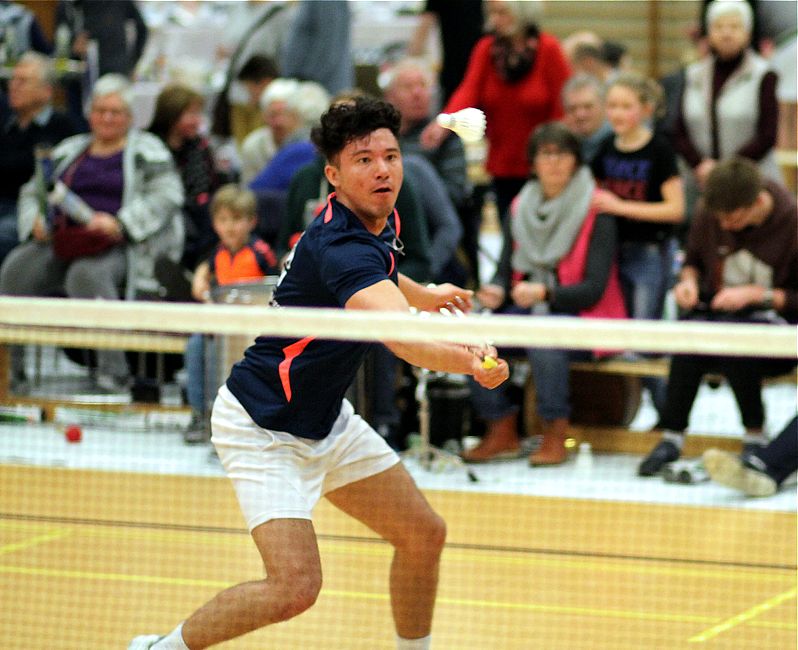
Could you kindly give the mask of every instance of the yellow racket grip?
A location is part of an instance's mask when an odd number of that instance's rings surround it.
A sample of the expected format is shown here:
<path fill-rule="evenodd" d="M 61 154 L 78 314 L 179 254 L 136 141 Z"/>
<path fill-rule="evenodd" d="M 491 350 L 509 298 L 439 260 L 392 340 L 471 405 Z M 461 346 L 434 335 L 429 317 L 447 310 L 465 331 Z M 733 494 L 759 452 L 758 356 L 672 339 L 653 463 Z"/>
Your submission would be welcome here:
<path fill-rule="evenodd" d="M 491 356 L 485 356 L 482 361 L 482 368 L 487 370 L 492 369 L 498 366 L 496 359 Z"/>

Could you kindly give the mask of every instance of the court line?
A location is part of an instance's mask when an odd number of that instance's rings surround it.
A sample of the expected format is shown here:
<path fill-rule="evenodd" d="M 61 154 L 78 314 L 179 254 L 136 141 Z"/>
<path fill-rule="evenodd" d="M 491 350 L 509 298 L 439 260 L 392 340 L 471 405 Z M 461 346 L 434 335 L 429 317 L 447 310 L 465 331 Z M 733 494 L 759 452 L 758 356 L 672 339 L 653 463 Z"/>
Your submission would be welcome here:
<path fill-rule="evenodd" d="M 687 642 L 694 643 L 701 643 L 713 638 L 728 630 L 737 626 L 748 622 L 763 613 L 778 606 L 787 600 L 794 599 L 798 593 L 798 588 L 797 587 L 777 595 L 698 634 L 690 638 Z"/>
<path fill-rule="evenodd" d="M 72 534 L 72 531 L 66 530 L 59 530 L 40 535 L 21 541 L 0 546 L 0 556 L 17 551 L 27 549 L 37 545 L 64 538 Z"/>
<path fill-rule="evenodd" d="M 715 619 L 707 616 L 605 609 L 555 605 L 453 598 L 438 596 L 437 604 L 444 605 L 498 609 L 507 609 L 575 615 L 581 615 L 627 619 L 692 623 L 709 623 Z M 197 579 L 102 572 L 76 571 L 57 569 L 0 565 L 0 573 L 50 578 L 65 578 L 81 580 L 93 580 L 156 584 L 175 586 L 200 587 L 224 589 L 232 584 L 221 580 Z M 322 588 L 321 596 L 361 600 L 388 601 L 390 595 L 383 593 L 339 590 Z M 794 629 L 794 626 L 779 624 L 759 624 L 754 621 L 750 624 L 759 627 L 776 627 Z"/>
<path fill-rule="evenodd" d="M 626 561 L 643 561 L 702 566 L 710 566 L 745 569 L 786 570 L 795 571 L 797 567 L 793 564 L 767 564 L 658 556 L 652 556 L 528 547 L 519 547 L 446 542 L 446 549 L 469 550 L 484 552 L 525 554 L 532 555 L 564 556 L 576 558 L 611 559 Z M 247 529 L 230 527 L 130 521 L 32 515 L 0 512 L 0 519 L 81 525 L 174 531 L 179 532 L 198 532 L 249 535 Z M 318 540 L 341 541 L 362 544 L 388 544 L 384 540 L 374 537 L 323 534 L 317 534 Z"/>

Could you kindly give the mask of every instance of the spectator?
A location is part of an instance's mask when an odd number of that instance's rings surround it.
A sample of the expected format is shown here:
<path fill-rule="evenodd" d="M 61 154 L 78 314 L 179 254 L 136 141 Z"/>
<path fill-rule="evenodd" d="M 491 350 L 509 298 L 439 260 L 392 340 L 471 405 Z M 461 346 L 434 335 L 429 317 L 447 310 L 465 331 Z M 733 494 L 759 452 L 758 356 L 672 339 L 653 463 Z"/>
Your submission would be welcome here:
<path fill-rule="evenodd" d="M 444 104 L 460 84 L 464 76 L 472 50 L 482 35 L 484 22 L 483 11 L 483 0 L 427 0 L 419 19 L 419 23 L 408 46 L 408 55 L 424 56 L 430 33 L 436 26 L 440 32 L 442 58 L 439 77 L 442 94 L 441 100 Z"/>
<path fill-rule="evenodd" d="M 39 23 L 33 12 L 20 3 L 2 0 L 0 4 L 0 46 L 5 57 L 5 65 L 13 64 L 27 52 L 32 50 L 47 55 L 52 54 L 52 45 L 45 36 Z"/>
<path fill-rule="evenodd" d="M 213 286 L 222 286 L 245 281 L 252 281 L 277 272 L 277 260 L 272 250 L 264 241 L 253 235 L 257 220 L 255 196 L 251 191 L 239 188 L 231 183 L 220 188 L 214 196 L 210 206 L 213 228 L 220 242 L 209 258 L 201 262 L 194 273 L 192 285 L 192 296 L 199 302 L 211 301 L 211 290 Z M 209 385 L 209 369 L 215 366 L 215 360 L 207 358 L 206 336 L 195 334 L 190 337 L 185 354 L 185 365 L 187 372 L 187 398 L 192 411 L 191 421 L 183 436 L 185 442 L 189 444 L 207 442 L 210 438 L 206 389 Z"/>
<path fill-rule="evenodd" d="M 155 258 L 164 253 L 178 260 L 183 247 L 183 223 L 178 213 L 183 203 L 183 188 L 168 150 L 156 136 L 131 129 L 131 88 L 121 75 L 105 75 L 94 86 L 89 117 L 91 133 L 72 136 L 61 142 L 52 152 L 53 175 L 71 192 L 72 202 L 83 203 L 82 209 L 57 208 L 53 215 L 43 214 L 41 206 L 48 202 L 43 181 L 35 176 L 23 186 L 20 194 L 18 226 L 22 243 L 10 253 L 0 268 L 0 294 L 32 296 L 64 292 L 68 297 L 116 300 L 154 294 L 158 288 L 152 271 Z M 127 381 L 128 371 L 123 351 L 99 351 L 98 356 L 98 384 L 104 388 L 117 389 Z M 12 359 L 12 369 L 16 378 L 23 377 L 22 349 L 18 348 Z M 66 212 L 86 221 L 86 225 L 69 217 Z"/>
<path fill-rule="evenodd" d="M 67 111 L 82 130 L 88 130 L 89 126 L 85 119 L 84 112 L 96 78 L 109 73 L 115 73 L 130 77 L 144 49 L 148 34 L 147 26 L 133 0 L 121 0 L 110 2 L 103 0 L 59 0 L 56 13 L 56 32 L 61 50 L 61 33 L 65 34 L 69 44 L 67 48 L 71 57 L 85 62 L 87 69 L 82 78 L 65 80 L 64 85 L 67 98 Z"/>
<path fill-rule="evenodd" d="M 270 83 L 279 76 L 277 67 L 273 60 L 263 55 L 253 55 L 242 67 L 238 73 L 237 80 L 246 88 L 247 103 L 231 102 L 226 124 L 218 124 L 216 114 L 212 132 L 223 136 L 232 135 L 236 143 L 241 147 L 248 135 L 263 125 L 262 112 L 260 106 L 260 99 L 263 93 Z"/>
<path fill-rule="evenodd" d="M 575 44 L 569 59 L 575 73 L 593 76 L 605 84 L 611 81 L 619 74 L 629 69 L 629 58 L 626 47 L 622 44 L 614 41 L 602 41 L 595 43 L 587 42 Z"/>
<path fill-rule="evenodd" d="M 561 123 L 551 122 L 537 128 L 528 145 L 532 176 L 513 203 L 510 218 L 505 227 L 505 242 L 500 264 L 492 281 L 477 292 L 479 302 L 489 309 L 534 315 L 564 315 L 588 317 L 623 318 L 626 314 L 615 262 L 617 224 L 612 216 L 599 213 L 590 203 L 597 188 L 588 167 L 582 164 L 580 146 L 575 136 Z M 530 361 L 536 388 L 537 410 L 543 424 L 543 444 L 528 458 L 531 465 L 550 465 L 562 463 L 566 458 L 565 441 L 569 425 L 569 362 L 590 357 L 590 352 L 531 348 L 525 351 Z M 487 421 L 486 435 L 477 447 L 461 454 L 466 462 L 483 462 L 520 454 L 517 418 L 518 407 L 511 400 L 506 389 L 490 395 L 477 386 L 473 386 L 474 411 Z"/>
<path fill-rule="evenodd" d="M 281 76 L 307 81 L 314 81 L 322 85 L 331 96 L 354 87 L 354 71 L 352 59 L 350 30 L 351 16 L 348 0 L 327 0 L 323 3 L 312 0 L 300 0 L 295 17 L 289 26 L 280 56 L 280 66 Z"/>
<path fill-rule="evenodd" d="M 117 0 L 110 2 L 103 0 L 60 0 L 57 10 L 56 25 L 66 25 L 72 37 L 72 55 L 83 60 L 87 57 L 89 41 L 97 42 L 99 74 L 117 73 L 126 76 L 131 75 L 144 49 L 148 34 L 148 29 L 134 1 L 130 0 Z M 129 36 L 132 32 L 132 43 Z"/>
<path fill-rule="evenodd" d="M 404 170 L 407 178 L 417 190 L 428 228 L 430 243 L 430 276 L 435 283 L 462 281 L 465 277 L 465 271 L 456 259 L 456 251 L 462 237 L 463 230 L 455 208 L 446 192 L 446 188 L 432 165 L 422 156 L 411 154 L 403 157 Z"/>
<path fill-rule="evenodd" d="M 403 155 L 418 154 L 425 156 L 432 164 L 444 183 L 451 199 L 458 208 L 470 197 L 472 188 L 468 178 L 464 146 L 459 137 L 446 138 L 439 146 L 431 149 L 423 147 L 420 141 L 421 134 L 433 116 L 433 103 L 434 80 L 430 68 L 421 59 L 405 58 L 388 70 L 382 78 L 384 97 L 398 109 L 401 115 L 400 140 Z"/>
<path fill-rule="evenodd" d="M 675 127 L 675 145 L 695 174 L 699 187 L 704 185 L 709 173 L 718 161 L 734 155 L 744 156 L 757 162 L 766 176 L 780 182 L 784 181 L 774 154 L 778 125 L 777 76 L 768 63 L 750 48 L 753 14 L 749 4 L 741 0 L 715 0 L 708 7 L 706 16 L 710 53 L 686 68 L 684 86 Z"/>
<path fill-rule="evenodd" d="M 687 243 L 685 264 L 673 293 L 676 301 L 691 319 L 717 321 L 756 322 L 798 322 L 798 217 L 795 196 L 779 184 L 766 180 L 753 162 L 742 157 L 718 163 L 708 177 L 702 206 L 691 225 Z M 655 475 L 665 464 L 679 459 L 690 412 L 702 377 L 707 373 L 719 373 L 725 376 L 734 393 L 746 432 L 744 443 L 749 451 L 767 443 L 762 431 L 764 420 L 761 392 L 762 378 L 784 374 L 796 366 L 796 359 L 748 358 L 725 356 L 677 355 L 672 358 L 666 400 L 657 428 L 663 431 L 662 439 L 640 465 L 638 471 L 641 476 Z"/>
<path fill-rule="evenodd" d="M 531 133 L 538 124 L 562 117 L 561 90 L 570 73 L 570 67 L 555 37 L 538 29 L 537 20 L 541 12 L 541 3 L 504 0 L 488 0 L 486 5 L 488 22 L 492 33 L 480 39 L 474 48 L 464 79 L 445 106 L 444 111 L 450 113 L 471 106 L 481 108 L 486 113 L 488 150 L 486 169 L 492 176 L 499 216 L 503 219 L 512 200 L 527 180 L 528 170 L 525 147 Z M 426 148 L 436 148 L 451 133 L 432 121 L 422 132 L 421 141 Z"/>
<path fill-rule="evenodd" d="M 419 136 L 430 120 L 433 79 L 431 72 L 420 60 L 404 59 L 388 72 L 385 81 L 384 97 L 399 110 L 401 116 L 400 141 L 406 172 L 413 186 L 418 190 L 430 230 L 432 261 L 432 277 L 435 282 L 450 281 L 462 284 L 465 280 L 465 271 L 454 255 L 465 230 L 472 239 L 473 258 L 476 259 L 476 240 L 478 228 L 470 208 L 471 187 L 467 174 L 464 148 L 459 138 L 448 138 L 435 150 L 424 149 L 419 142 Z"/>
<path fill-rule="evenodd" d="M 203 119 L 204 98 L 198 93 L 185 85 L 175 84 L 164 88 L 158 96 L 149 131 L 159 137 L 169 148 L 181 177 L 185 193 L 183 210 L 185 225 L 185 244 L 181 261 L 182 266 L 187 269 L 194 269 L 202 255 L 206 254 L 216 242 L 217 238 L 210 224 L 209 201 L 219 184 L 214 167 L 214 159 L 207 139 L 200 135 Z"/>
<path fill-rule="evenodd" d="M 260 101 L 264 122 L 274 144 L 274 152 L 247 183 L 251 189 L 258 191 L 263 190 L 287 191 L 291 178 L 297 169 L 310 162 L 315 158 L 315 150 L 309 138 L 310 128 L 329 104 L 329 97 L 321 86 L 313 82 L 299 82 L 294 79 L 284 79 L 280 78 L 273 81 L 264 91 Z M 254 159 L 258 152 L 253 150 L 248 167 L 253 168 Z M 247 140 L 242 150 L 247 151 Z M 260 137 L 257 131 L 252 136 Z"/>
<path fill-rule="evenodd" d="M 704 452 L 703 457 L 704 465 L 712 480 L 742 492 L 749 496 L 762 497 L 774 494 L 786 479 L 798 469 L 798 417 L 794 417 L 775 438 L 766 445 L 746 456 L 739 456 L 716 449 L 710 449 Z"/>
<path fill-rule="evenodd" d="M 603 84 L 595 77 L 585 74 L 578 74 L 568 80 L 563 88 L 562 95 L 562 101 L 565 114 L 563 122 L 580 141 L 581 145 L 582 160 L 587 164 L 591 164 L 601 144 L 612 132 L 612 128 L 607 119 L 604 105 Z"/>
<path fill-rule="evenodd" d="M 653 81 L 633 73 L 626 73 L 616 78 L 608 88 L 606 98 L 606 111 L 614 133 L 602 143 L 592 164 L 593 173 L 601 188 L 594 199 L 596 209 L 616 216 L 619 221 L 619 271 L 629 317 L 655 320 L 662 318 L 665 296 L 670 285 L 677 244 L 673 227 L 684 220 L 684 202 L 682 182 L 678 172 L 675 152 L 663 136 L 653 131 L 650 122 L 658 106 L 661 95 L 659 86 Z M 664 382 L 659 378 L 648 377 L 643 379 L 643 385 L 650 390 L 655 407 L 661 410 L 665 391 Z"/>
<path fill-rule="evenodd" d="M 66 115 L 52 108 L 53 88 L 53 67 L 49 59 L 37 53 L 28 52 L 15 64 L 9 84 L 9 107 L 12 112 L 0 131 L 0 263 L 19 241 L 17 226 L 17 202 L 20 188 L 34 173 L 36 148 L 45 150 L 57 144 L 66 137 L 75 133 L 76 128 Z"/>

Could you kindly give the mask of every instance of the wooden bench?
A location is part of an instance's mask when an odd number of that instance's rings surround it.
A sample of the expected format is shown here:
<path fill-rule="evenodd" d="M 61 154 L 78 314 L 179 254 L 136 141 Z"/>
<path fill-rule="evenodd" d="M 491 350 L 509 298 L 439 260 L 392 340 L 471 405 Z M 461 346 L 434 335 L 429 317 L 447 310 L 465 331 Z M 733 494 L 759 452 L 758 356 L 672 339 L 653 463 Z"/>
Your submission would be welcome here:
<path fill-rule="evenodd" d="M 645 377 L 668 378 L 670 363 L 669 357 L 632 359 L 613 357 L 602 360 L 571 362 L 571 387 L 574 410 L 571 426 L 573 439 L 570 444 L 576 447 L 581 441 L 587 441 L 595 451 L 604 452 L 629 453 L 640 455 L 648 453 L 658 438 L 658 434 L 629 430 L 628 426 L 640 406 L 641 379 Z M 684 453 L 686 457 L 698 456 L 711 446 L 737 453 L 741 448 L 741 439 L 724 436 L 691 433 L 686 437 Z M 535 387 L 530 375 L 524 394 L 524 420 L 527 432 L 534 434 L 539 432 L 538 419 L 535 410 Z M 585 404 L 578 404 L 580 396 L 592 391 L 600 398 L 622 400 L 620 405 L 615 404 L 613 417 L 619 420 L 611 423 L 601 421 L 600 412 L 596 421 L 596 410 L 601 411 L 605 404 L 596 409 L 595 401 Z M 798 383 L 798 368 L 784 375 L 765 379 L 765 385 L 783 383 Z M 602 375 L 606 379 L 622 380 L 614 384 L 609 395 L 601 396 L 596 389 L 602 381 Z M 707 375 L 706 381 L 721 383 L 724 377 L 717 375 Z M 585 411 L 592 411 L 587 418 Z"/>
<path fill-rule="evenodd" d="M 172 353 L 183 354 L 189 337 L 185 334 L 98 329 L 49 327 L 43 326 L 20 326 L 0 325 L 0 404 L 22 404 L 39 406 L 43 410 L 45 419 L 52 419 L 55 408 L 64 405 L 76 406 L 106 410 L 176 408 L 150 404 L 121 404 L 81 399 L 77 400 L 69 396 L 32 397 L 12 395 L 10 389 L 10 356 L 8 350 L 8 345 L 34 345 L 99 349 L 119 349 L 139 352 Z"/>

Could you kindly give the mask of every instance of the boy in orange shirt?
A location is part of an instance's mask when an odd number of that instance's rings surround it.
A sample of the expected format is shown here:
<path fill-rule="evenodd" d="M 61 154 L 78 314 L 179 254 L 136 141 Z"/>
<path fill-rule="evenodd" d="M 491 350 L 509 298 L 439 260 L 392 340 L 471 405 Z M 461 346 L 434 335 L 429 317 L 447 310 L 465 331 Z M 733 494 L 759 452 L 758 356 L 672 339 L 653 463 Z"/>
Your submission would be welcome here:
<path fill-rule="evenodd" d="M 253 193 L 234 184 L 229 184 L 220 188 L 215 194 L 210 207 L 213 229 L 221 240 L 208 259 L 200 263 L 195 272 L 192 283 L 192 296 L 200 302 L 211 302 L 211 287 L 257 280 L 267 275 L 273 275 L 278 272 L 277 259 L 269 245 L 253 233 L 257 224 L 256 201 Z M 185 364 L 187 375 L 187 398 L 192 410 L 192 419 L 184 435 L 184 441 L 189 444 L 205 442 L 210 438 L 207 404 L 206 385 L 208 381 L 210 366 L 215 365 L 215 359 L 206 359 L 206 336 L 196 334 L 189 338 L 185 354 Z"/>

